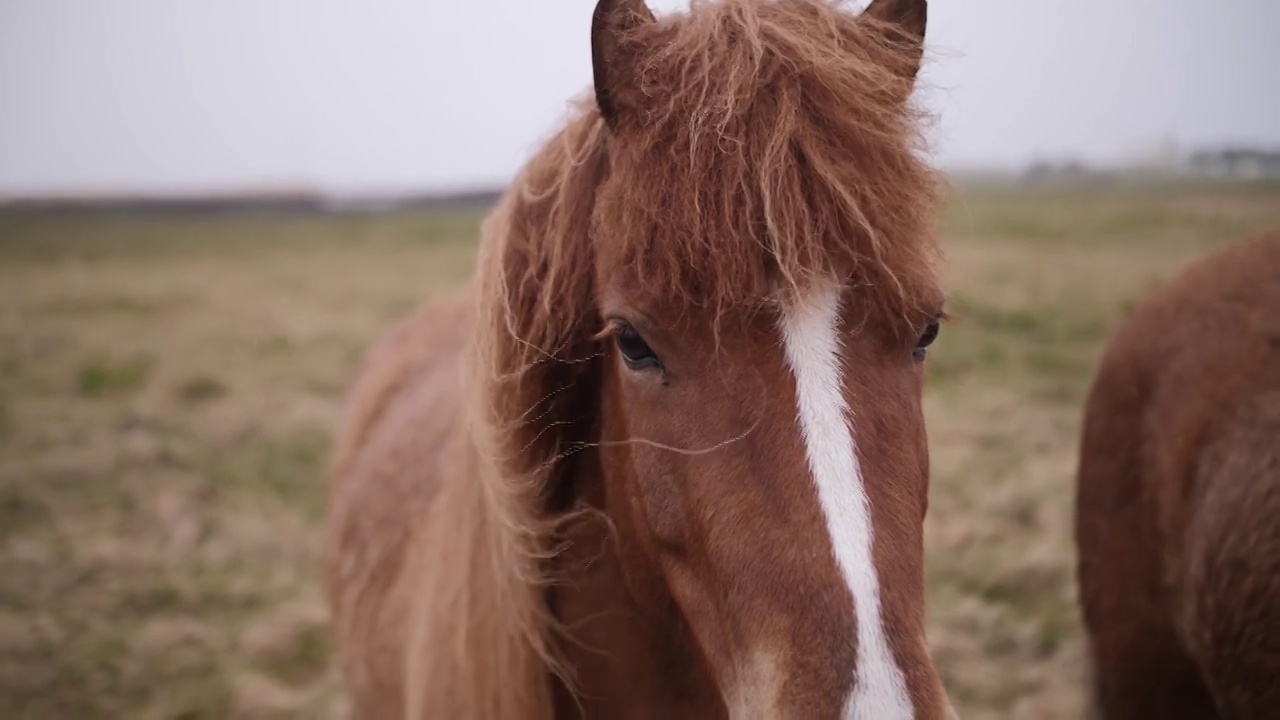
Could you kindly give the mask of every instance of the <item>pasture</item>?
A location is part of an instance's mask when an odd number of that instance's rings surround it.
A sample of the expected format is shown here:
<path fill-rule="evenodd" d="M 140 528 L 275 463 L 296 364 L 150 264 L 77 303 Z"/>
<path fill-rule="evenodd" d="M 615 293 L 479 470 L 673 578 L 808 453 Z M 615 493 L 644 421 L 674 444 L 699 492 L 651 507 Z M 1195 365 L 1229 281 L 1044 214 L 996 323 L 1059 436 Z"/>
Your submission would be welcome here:
<path fill-rule="evenodd" d="M 313 216 L 263 213 L 207 217 L 0 210 L 0 715 L 13 718 L 338 717 L 343 709 L 339 676 L 332 664 L 319 578 L 327 448 L 344 387 L 366 344 L 417 303 L 456 286 L 470 270 L 479 213 L 468 211 L 408 211 L 377 215 Z M 931 352 L 926 402 L 934 473 L 926 535 L 930 638 L 946 684 L 963 718 L 1078 718 L 1083 710 L 1083 656 L 1075 603 L 1070 512 L 1081 405 L 1103 342 L 1136 297 L 1214 245 L 1280 225 L 1280 184 L 1046 188 L 957 187 L 942 216 L 952 321 Z"/>

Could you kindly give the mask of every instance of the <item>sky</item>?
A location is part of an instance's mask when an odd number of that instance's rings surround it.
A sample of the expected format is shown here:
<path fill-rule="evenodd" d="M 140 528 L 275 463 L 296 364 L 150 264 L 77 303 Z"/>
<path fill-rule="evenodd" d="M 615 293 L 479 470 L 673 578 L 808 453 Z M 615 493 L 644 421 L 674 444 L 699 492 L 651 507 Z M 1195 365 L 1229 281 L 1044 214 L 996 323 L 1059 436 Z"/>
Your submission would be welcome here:
<path fill-rule="evenodd" d="M 564 117 L 570 100 L 590 87 L 590 0 L 0 0 L 0 196 L 93 193 L 187 193 L 306 187 L 334 193 L 410 192 L 473 188 L 505 183 Z M 1182 147 L 1239 142 L 1280 147 L 1280 2 L 1257 0 L 932 0 L 920 98 L 939 118 L 932 132 L 935 162 L 945 167 L 1017 167 L 1039 158 L 1116 162 L 1173 140 Z M 656 12 L 677 11 L 687 0 L 649 0 Z"/>

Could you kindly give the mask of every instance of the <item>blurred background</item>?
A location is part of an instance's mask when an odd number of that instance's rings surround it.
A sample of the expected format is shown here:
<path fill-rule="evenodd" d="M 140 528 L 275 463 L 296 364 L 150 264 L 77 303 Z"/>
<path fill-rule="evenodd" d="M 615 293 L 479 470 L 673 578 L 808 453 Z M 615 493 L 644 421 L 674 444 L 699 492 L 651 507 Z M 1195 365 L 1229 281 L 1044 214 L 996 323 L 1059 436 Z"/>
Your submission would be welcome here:
<path fill-rule="evenodd" d="M 417 304 L 457 286 L 470 271 L 479 218 L 590 82 L 589 23 L 594 1 L 236 0 L 176 3 L 159 0 L 0 0 L 0 715 L 13 718 L 336 717 L 344 709 L 319 584 L 326 452 L 344 385 L 369 342 Z M 1128 0 L 1118 3 L 971 1 L 932 3 L 920 101 L 936 112 L 931 153 L 952 184 L 941 217 L 954 322 L 932 352 L 926 400 L 934 474 L 927 528 L 930 638 L 948 687 L 965 718 L 1080 718 L 1084 673 L 1076 607 L 1070 513 L 1080 407 L 1103 342 L 1137 297 L 1209 249 L 1280 224 L 1280 5 L 1264 0 Z M 651 0 L 659 13 L 683 7 L 679 0 Z"/>

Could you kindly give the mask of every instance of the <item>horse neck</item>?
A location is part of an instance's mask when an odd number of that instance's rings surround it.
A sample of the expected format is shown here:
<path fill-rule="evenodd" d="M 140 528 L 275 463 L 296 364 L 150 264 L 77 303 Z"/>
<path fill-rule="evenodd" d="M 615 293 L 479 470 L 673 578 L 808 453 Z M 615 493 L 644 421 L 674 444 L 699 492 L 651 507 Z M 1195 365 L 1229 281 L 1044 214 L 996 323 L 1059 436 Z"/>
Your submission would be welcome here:
<path fill-rule="evenodd" d="M 575 675 L 573 693 L 561 683 L 556 688 L 557 718 L 606 717 L 616 718 L 681 717 L 714 718 L 726 714 L 720 696 L 705 668 L 691 634 L 661 574 L 635 546 L 637 536 L 623 507 L 626 499 L 606 496 L 607 472 L 596 453 L 588 451 L 571 471 L 578 487 L 577 500 L 591 509 L 566 529 L 564 550 L 556 559 L 556 582 L 549 601 L 563 631 L 557 651 Z"/>

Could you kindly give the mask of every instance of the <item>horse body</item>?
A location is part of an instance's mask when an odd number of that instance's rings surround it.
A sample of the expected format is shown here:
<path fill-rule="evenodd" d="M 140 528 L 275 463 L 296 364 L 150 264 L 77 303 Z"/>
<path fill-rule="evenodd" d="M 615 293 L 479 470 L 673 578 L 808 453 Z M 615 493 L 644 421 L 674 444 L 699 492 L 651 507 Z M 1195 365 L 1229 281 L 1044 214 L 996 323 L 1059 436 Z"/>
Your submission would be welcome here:
<path fill-rule="evenodd" d="M 937 179 L 916 154 L 917 115 L 908 101 L 923 50 L 925 0 L 877 0 L 859 16 L 822 0 L 697 2 L 688 13 L 658 19 L 638 0 L 600 0 L 591 24 L 595 96 L 534 156 L 485 222 L 475 278 L 457 298 L 422 311 L 389 334 L 366 357 L 348 397 L 333 462 L 327 576 L 337 648 L 358 715 L 369 718 L 941 718 L 951 713 L 924 636 L 922 524 L 927 504 L 928 458 L 921 399 L 922 363 L 943 314 L 932 222 Z"/>
<path fill-rule="evenodd" d="M 1076 527 L 1082 609 L 1091 647 L 1097 705 L 1104 718 L 1272 718 L 1280 704 L 1280 474 L 1280 235 L 1272 234 L 1229 247 L 1201 261 L 1147 299 L 1113 337 L 1087 402 L 1078 484 Z"/>

